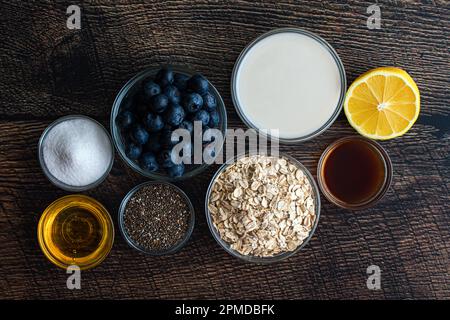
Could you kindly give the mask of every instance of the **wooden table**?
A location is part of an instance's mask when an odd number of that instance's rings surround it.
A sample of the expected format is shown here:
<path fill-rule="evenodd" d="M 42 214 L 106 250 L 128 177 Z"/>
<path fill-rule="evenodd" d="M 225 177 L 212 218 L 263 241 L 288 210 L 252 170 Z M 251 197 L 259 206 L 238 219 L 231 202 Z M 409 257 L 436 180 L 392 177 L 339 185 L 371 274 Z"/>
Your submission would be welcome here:
<path fill-rule="evenodd" d="M 0 298 L 28 299 L 33 298 L 144 298 L 271 299 L 275 298 L 366 299 L 387 299 L 450 298 L 449 261 L 450 242 L 449 73 L 449 30 L 450 10 L 449 1 L 402 2 L 378 2 L 381 8 L 381 29 L 368 30 L 366 9 L 373 2 L 351 1 L 258 2 L 254 1 L 193 2 L 179 1 L 120 1 L 114 5 L 109 1 L 81 2 L 81 30 L 69 30 L 66 25 L 68 3 L 1 1 L 0 36 L 1 94 L 0 127 Z M 40 251 L 36 237 L 38 219 L 46 206 L 59 197 L 68 194 L 49 183 L 40 169 L 37 154 L 37 143 L 42 131 L 54 120 L 67 114 L 85 114 L 98 120 L 108 127 L 111 106 L 117 92 L 128 79 L 145 67 L 166 63 L 185 64 L 205 74 L 220 91 L 227 106 L 230 128 L 244 127 L 234 109 L 230 96 L 230 75 L 237 56 L 250 40 L 271 29 L 285 26 L 299 27 L 315 32 L 326 39 L 336 49 L 346 68 L 348 83 L 370 68 L 391 65 L 403 68 L 411 74 L 420 88 L 422 108 L 418 121 L 404 137 L 382 142 L 392 159 L 394 167 L 393 184 L 387 195 L 376 207 L 357 212 L 339 209 L 322 197 L 322 210 L 318 229 L 309 244 L 295 256 L 283 262 L 267 266 L 245 264 L 227 254 L 216 244 L 208 229 L 203 210 L 205 191 L 216 166 L 194 179 L 179 184 L 193 200 L 197 215 L 195 230 L 187 246 L 180 253 L 167 257 L 146 257 L 129 248 L 118 232 L 110 256 L 97 268 L 82 273 L 82 290 L 67 290 L 66 273 L 50 264 Z M 86 193 L 102 202 L 115 218 L 121 198 L 136 184 L 145 181 L 117 157 L 112 172 L 102 185 Z M 342 114 L 331 128 L 313 140 L 293 146 L 282 146 L 281 150 L 293 155 L 315 173 L 320 154 L 333 140 L 355 133 Z M 374 264 L 381 268 L 381 290 L 373 291 L 366 287 L 367 267 Z"/>

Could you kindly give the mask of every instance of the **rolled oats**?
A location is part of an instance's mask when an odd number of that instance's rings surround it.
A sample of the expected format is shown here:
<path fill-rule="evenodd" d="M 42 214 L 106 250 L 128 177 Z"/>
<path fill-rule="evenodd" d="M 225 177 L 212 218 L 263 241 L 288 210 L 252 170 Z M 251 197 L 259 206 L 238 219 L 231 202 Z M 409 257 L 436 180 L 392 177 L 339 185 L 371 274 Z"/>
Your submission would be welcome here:
<path fill-rule="evenodd" d="M 310 182 L 302 170 L 285 158 L 256 155 L 241 158 L 226 168 L 214 181 L 208 202 L 208 206 L 213 223 L 221 238 L 230 245 L 232 249 L 244 255 L 263 257 L 273 256 L 285 252 L 294 250 L 303 243 L 310 233 L 315 221 L 315 201 Z"/>

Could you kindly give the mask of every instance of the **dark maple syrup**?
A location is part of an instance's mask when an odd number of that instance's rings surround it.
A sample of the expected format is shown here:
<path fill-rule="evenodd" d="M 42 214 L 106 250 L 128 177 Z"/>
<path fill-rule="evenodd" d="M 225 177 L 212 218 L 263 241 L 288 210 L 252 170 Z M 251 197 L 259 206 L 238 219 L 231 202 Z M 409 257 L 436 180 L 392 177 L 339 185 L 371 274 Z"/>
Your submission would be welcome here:
<path fill-rule="evenodd" d="M 347 205 L 352 206 L 366 203 L 377 197 L 385 184 L 387 175 L 386 171 L 387 169 L 385 160 L 379 150 L 368 140 L 357 137 L 353 138 L 349 138 L 339 141 L 326 152 L 322 163 L 321 178 L 328 192 L 343 206 Z"/>

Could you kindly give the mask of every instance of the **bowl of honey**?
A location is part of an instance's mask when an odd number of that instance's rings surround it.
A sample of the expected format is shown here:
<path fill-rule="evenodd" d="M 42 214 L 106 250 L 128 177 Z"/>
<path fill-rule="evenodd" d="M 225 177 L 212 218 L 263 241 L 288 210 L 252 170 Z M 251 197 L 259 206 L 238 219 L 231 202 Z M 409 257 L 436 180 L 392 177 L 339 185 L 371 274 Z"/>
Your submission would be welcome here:
<path fill-rule="evenodd" d="M 66 269 L 70 266 L 76 265 L 82 270 L 93 268 L 102 262 L 108 255 L 112 247 L 114 239 L 114 229 L 112 220 L 108 212 L 103 205 L 94 199 L 87 196 L 75 194 L 66 196 L 58 199 L 49 205 L 43 213 L 39 221 L 38 228 L 38 242 L 45 256 L 54 264 L 59 267 Z"/>
<path fill-rule="evenodd" d="M 318 182 L 320 188 L 325 197 L 331 202 L 340 207 L 355 210 L 367 208 L 373 206 L 385 195 L 389 188 L 391 183 L 393 174 L 391 161 L 387 153 L 380 144 L 372 140 L 358 136 L 351 136 L 337 140 L 325 149 L 319 161 L 317 172 Z"/>

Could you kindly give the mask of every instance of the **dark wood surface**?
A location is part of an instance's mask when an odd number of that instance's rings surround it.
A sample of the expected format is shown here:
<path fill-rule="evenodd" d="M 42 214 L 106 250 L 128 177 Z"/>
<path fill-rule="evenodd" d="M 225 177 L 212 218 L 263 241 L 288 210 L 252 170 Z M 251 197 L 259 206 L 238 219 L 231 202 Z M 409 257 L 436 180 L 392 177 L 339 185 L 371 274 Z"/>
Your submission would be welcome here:
<path fill-rule="evenodd" d="M 446 1 L 405 2 L 401 1 L 380 2 L 383 26 L 379 31 L 366 28 L 366 8 L 373 2 L 355 1 L 261 1 L 191 1 L 171 1 L 79 1 L 82 12 L 81 30 L 67 30 L 66 25 L 66 7 L 73 2 L 33 1 L 0 1 L 0 106 L 0 298 L 28 299 L 33 298 L 145 298 L 253 298 L 389 299 L 450 298 L 450 201 L 449 42 L 450 3 Z M 108 127 L 110 109 L 115 95 L 127 79 L 145 67 L 168 63 L 186 64 L 206 75 L 220 91 L 226 103 L 231 128 L 244 127 L 233 107 L 230 96 L 230 75 L 237 56 L 250 40 L 270 29 L 287 26 L 300 27 L 315 32 L 330 42 L 343 60 L 349 84 L 360 74 L 373 67 L 391 65 L 403 68 L 411 74 L 420 88 L 422 108 L 418 121 L 408 133 L 402 137 L 382 143 L 390 155 L 394 166 L 393 184 L 386 196 L 376 207 L 358 212 L 352 212 L 335 207 L 322 197 L 323 206 L 318 228 L 309 245 L 287 261 L 268 266 L 245 264 L 224 252 L 214 241 L 207 227 L 203 207 L 206 188 L 217 165 L 197 178 L 179 184 L 190 196 L 196 208 L 197 221 L 192 238 L 182 251 L 170 257 L 146 257 L 129 248 L 118 233 L 110 256 L 97 268 L 82 273 L 82 290 L 66 290 L 66 273 L 50 264 L 40 251 L 36 237 L 38 218 L 49 203 L 67 193 L 51 185 L 41 172 L 37 157 L 37 141 L 46 126 L 59 117 L 70 114 L 85 114 L 93 117 Z M 133 172 L 117 156 L 112 172 L 102 185 L 86 193 L 102 201 L 115 219 L 120 200 L 133 186 L 145 180 Z M 326 146 L 338 138 L 355 133 L 342 114 L 331 128 L 312 141 L 280 148 L 294 156 L 315 173 L 319 156 Z M 381 268 L 381 291 L 371 291 L 366 288 L 366 268 L 373 263 Z"/>

